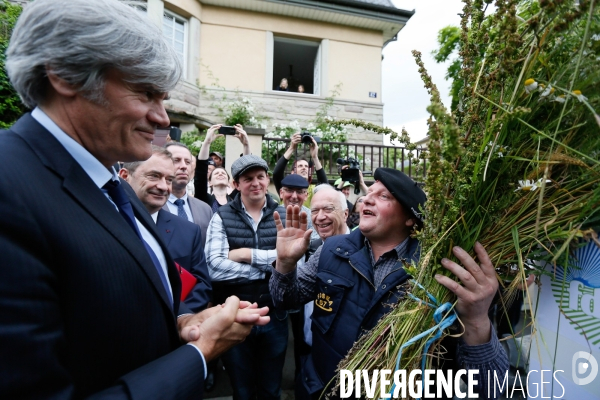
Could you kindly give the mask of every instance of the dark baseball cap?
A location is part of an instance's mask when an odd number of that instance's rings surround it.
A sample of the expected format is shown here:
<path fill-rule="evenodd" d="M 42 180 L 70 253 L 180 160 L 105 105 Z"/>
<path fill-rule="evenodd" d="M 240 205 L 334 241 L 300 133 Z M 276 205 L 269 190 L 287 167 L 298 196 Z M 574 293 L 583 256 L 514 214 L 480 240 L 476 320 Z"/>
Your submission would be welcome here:
<path fill-rule="evenodd" d="M 309 183 L 306 179 L 299 175 L 295 174 L 290 174 L 285 177 L 281 182 L 281 186 L 283 187 L 296 188 L 300 188 L 304 189 L 309 187 Z"/>
<path fill-rule="evenodd" d="M 223 155 L 219 152 L 215 151 L 216 152 L 211 152 L 209 155 L 209 157 L 214 155 L 221 159 L 222 160 L 224 159 Z"/>
<path fill-rule="evenodd" d="M 375 180 L 381 182 L 387 189 L 401 204 L 404 208 L 412 213 L 414 217 L 418 219 L 421 224 L 424 220 L 424 216 L 420 208 L 424 208 L 425 203 L 427 199 L 424 192 L 415 181 L 402 172 L 391 168 L 386 168 L 380 167 L 375 170 L 374 176 Z"/>
<path fill-rule="evenodd" d="M 246 155 L 241 157 L 234 161 L 231 167 L 232 177 L 237 181 L 242 174 L 249 170 L 253 168 L 263 168 L 268 174 L 268 166 L 265 160 L 255 155 Z"/>

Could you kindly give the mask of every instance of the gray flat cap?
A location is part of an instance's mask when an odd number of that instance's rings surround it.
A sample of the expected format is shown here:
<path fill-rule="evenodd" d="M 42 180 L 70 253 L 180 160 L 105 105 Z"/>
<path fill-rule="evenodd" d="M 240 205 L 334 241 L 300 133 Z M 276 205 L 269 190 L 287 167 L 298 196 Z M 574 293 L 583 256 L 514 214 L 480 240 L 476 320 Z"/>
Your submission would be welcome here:
<path fill-rule="evenodd" d="M 242 174 L 249 170 L 253 168 L 261 168 L 268 172 L 268 166 L 265 160 L 255 155 L 246 155 L 241 157 L 234 161 L 231 167 L 231 171 L 234 179 L 237 181 Z"/>

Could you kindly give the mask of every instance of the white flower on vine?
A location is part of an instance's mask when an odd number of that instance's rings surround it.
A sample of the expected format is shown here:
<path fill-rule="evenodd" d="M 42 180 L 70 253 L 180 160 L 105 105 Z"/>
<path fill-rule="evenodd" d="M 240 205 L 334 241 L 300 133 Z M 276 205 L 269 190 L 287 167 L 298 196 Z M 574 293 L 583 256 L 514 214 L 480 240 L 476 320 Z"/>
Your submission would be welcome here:
<path fill-rule="evenodd" d="M 567 100 L 566 99 L 565 95 L 560 95 L 553 98 L 552 101 L 556 102 L 563 103 Z"/>
<path fill-rule="evenodd" d="M 243 104 L 244 103 L 251 103 L 251 100 L 249 98 L 245 97 L 242 99 Z"/>
<path fill-rule="evenodd" d="M 497 156 L 502 158 L 506 154 L 508 154 L 510 150 L 508 146 L 497 145 L 496 148 L 496 152 Z"/>
<path fill-rule="evenodd" d="M 507 146 L 499 145 L 495 145 L 494 147 L 494 151 L 497 156 L 501 158 L 508 154 L 510 150 L 511 149 Z M 486 146 L 484 149 L 484 153 L 488 152 L 492 147 L 494 142 L 490 141 Z"/>
<path fill-rule="evenodd" d="M 520 190 L 525 192 L 534 191 L 540 186 L 542 185 L 543 178 L 542 180 L 541 178 L 536 181 L 530 180 L 518 180 L 519 186 L 520 187 L 516 189 L 515 192 Z M 550 183 L 552 181 L 550 180 L 546 180 L 546 183 Z"/>
<path fill-rule="evenodd" d="M 200 140 L 194 142 L 190 145 L 193 147 L 199 148 L 202 146 L 203 142 Z"/>
<path fill-rule="evenodd" d="M 290 123 L 289 127 L 296 130 L 300 129 L 300 125 L 298 120 L 294 120 Z"/>
<path fill-rule="evenodd" d="M 265 130 L 267 129 L 267 125 L 263 123 L 262 123 L 259 125 L 261 129 L 265 129 Z"/>

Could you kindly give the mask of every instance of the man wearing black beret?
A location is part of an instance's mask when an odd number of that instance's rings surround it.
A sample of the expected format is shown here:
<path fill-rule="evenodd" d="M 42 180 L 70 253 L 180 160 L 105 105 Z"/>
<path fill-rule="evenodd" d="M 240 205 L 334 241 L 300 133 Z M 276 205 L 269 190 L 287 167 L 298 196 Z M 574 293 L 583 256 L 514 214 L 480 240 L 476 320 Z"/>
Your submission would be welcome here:
<path fill-rule="evenodd" d="M 401 172 L 390 168 L 378 168 L 374 175 L 376 182 L 369 189 L 364 199 L 359 228 L 348 235 L 335 236 L 328 239 L 301 268 L 296 269 L 296 262 L 301 259 L 309 244 L 306 216 L 296 207 L 287 207 L 286 224 L 285 228 L 275 212 L 275 218 L 278 231 L 276 267 L 270 280 L 270 290 L 276 307 L 291 308 L 315 299 L 312 320 L 312 352 L 302 369 L 302 382 L 308 394 L 306 398 L 318 398 L 325 387 L 334 376 L 338 365 L 361 335 L 374 327 L 382 316 L 405 295 L 401 287 L 410 277 L 403 267 L 407 263 L 419 260 L 420 248 L 418 241 L 410 236 L 413 229 L 421 226 L 424 220 L 423 212 L 426 195 L 413 180 Z M 462 286 L 446 276 L 436 276 L 436 280 L 456 294 L 458 300 L 455 309 L 464 325 L 464 333 L 460 339 L 449 338 L 442 343 L 447 351 L 444 360 L 438 361 L 437 369 L 460 369 L 479 370 L 476 389 L 480 398 L 487 398 L 487 370 L 502 377 L 508 369 L 508 359 L 495 334 L 487 313 L 498 287 L 495 272 L 487 253 L 478 243 L 475 247 L 479 264 L 463 250 L 457 247 L 453 251 L 463 267 L 445 258 L 441 263 L 462 281 Z"/>

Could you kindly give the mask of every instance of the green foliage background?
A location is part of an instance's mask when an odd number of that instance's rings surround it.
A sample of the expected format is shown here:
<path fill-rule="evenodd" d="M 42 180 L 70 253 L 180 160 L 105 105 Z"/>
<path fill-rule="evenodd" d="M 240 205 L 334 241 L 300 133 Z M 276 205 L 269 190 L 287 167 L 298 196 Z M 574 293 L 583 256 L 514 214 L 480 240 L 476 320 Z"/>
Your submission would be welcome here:
<path fill-rule="evenodd" d="M 22 103 L 19 97 L 11 85 L 5 70 L 5 55 L 13 28 L 22 10 L 20 6 L 11 4 L 4 0 L 0 0 L 0 129 L 5 129 L 11 126 L 27 109 Z"/>

